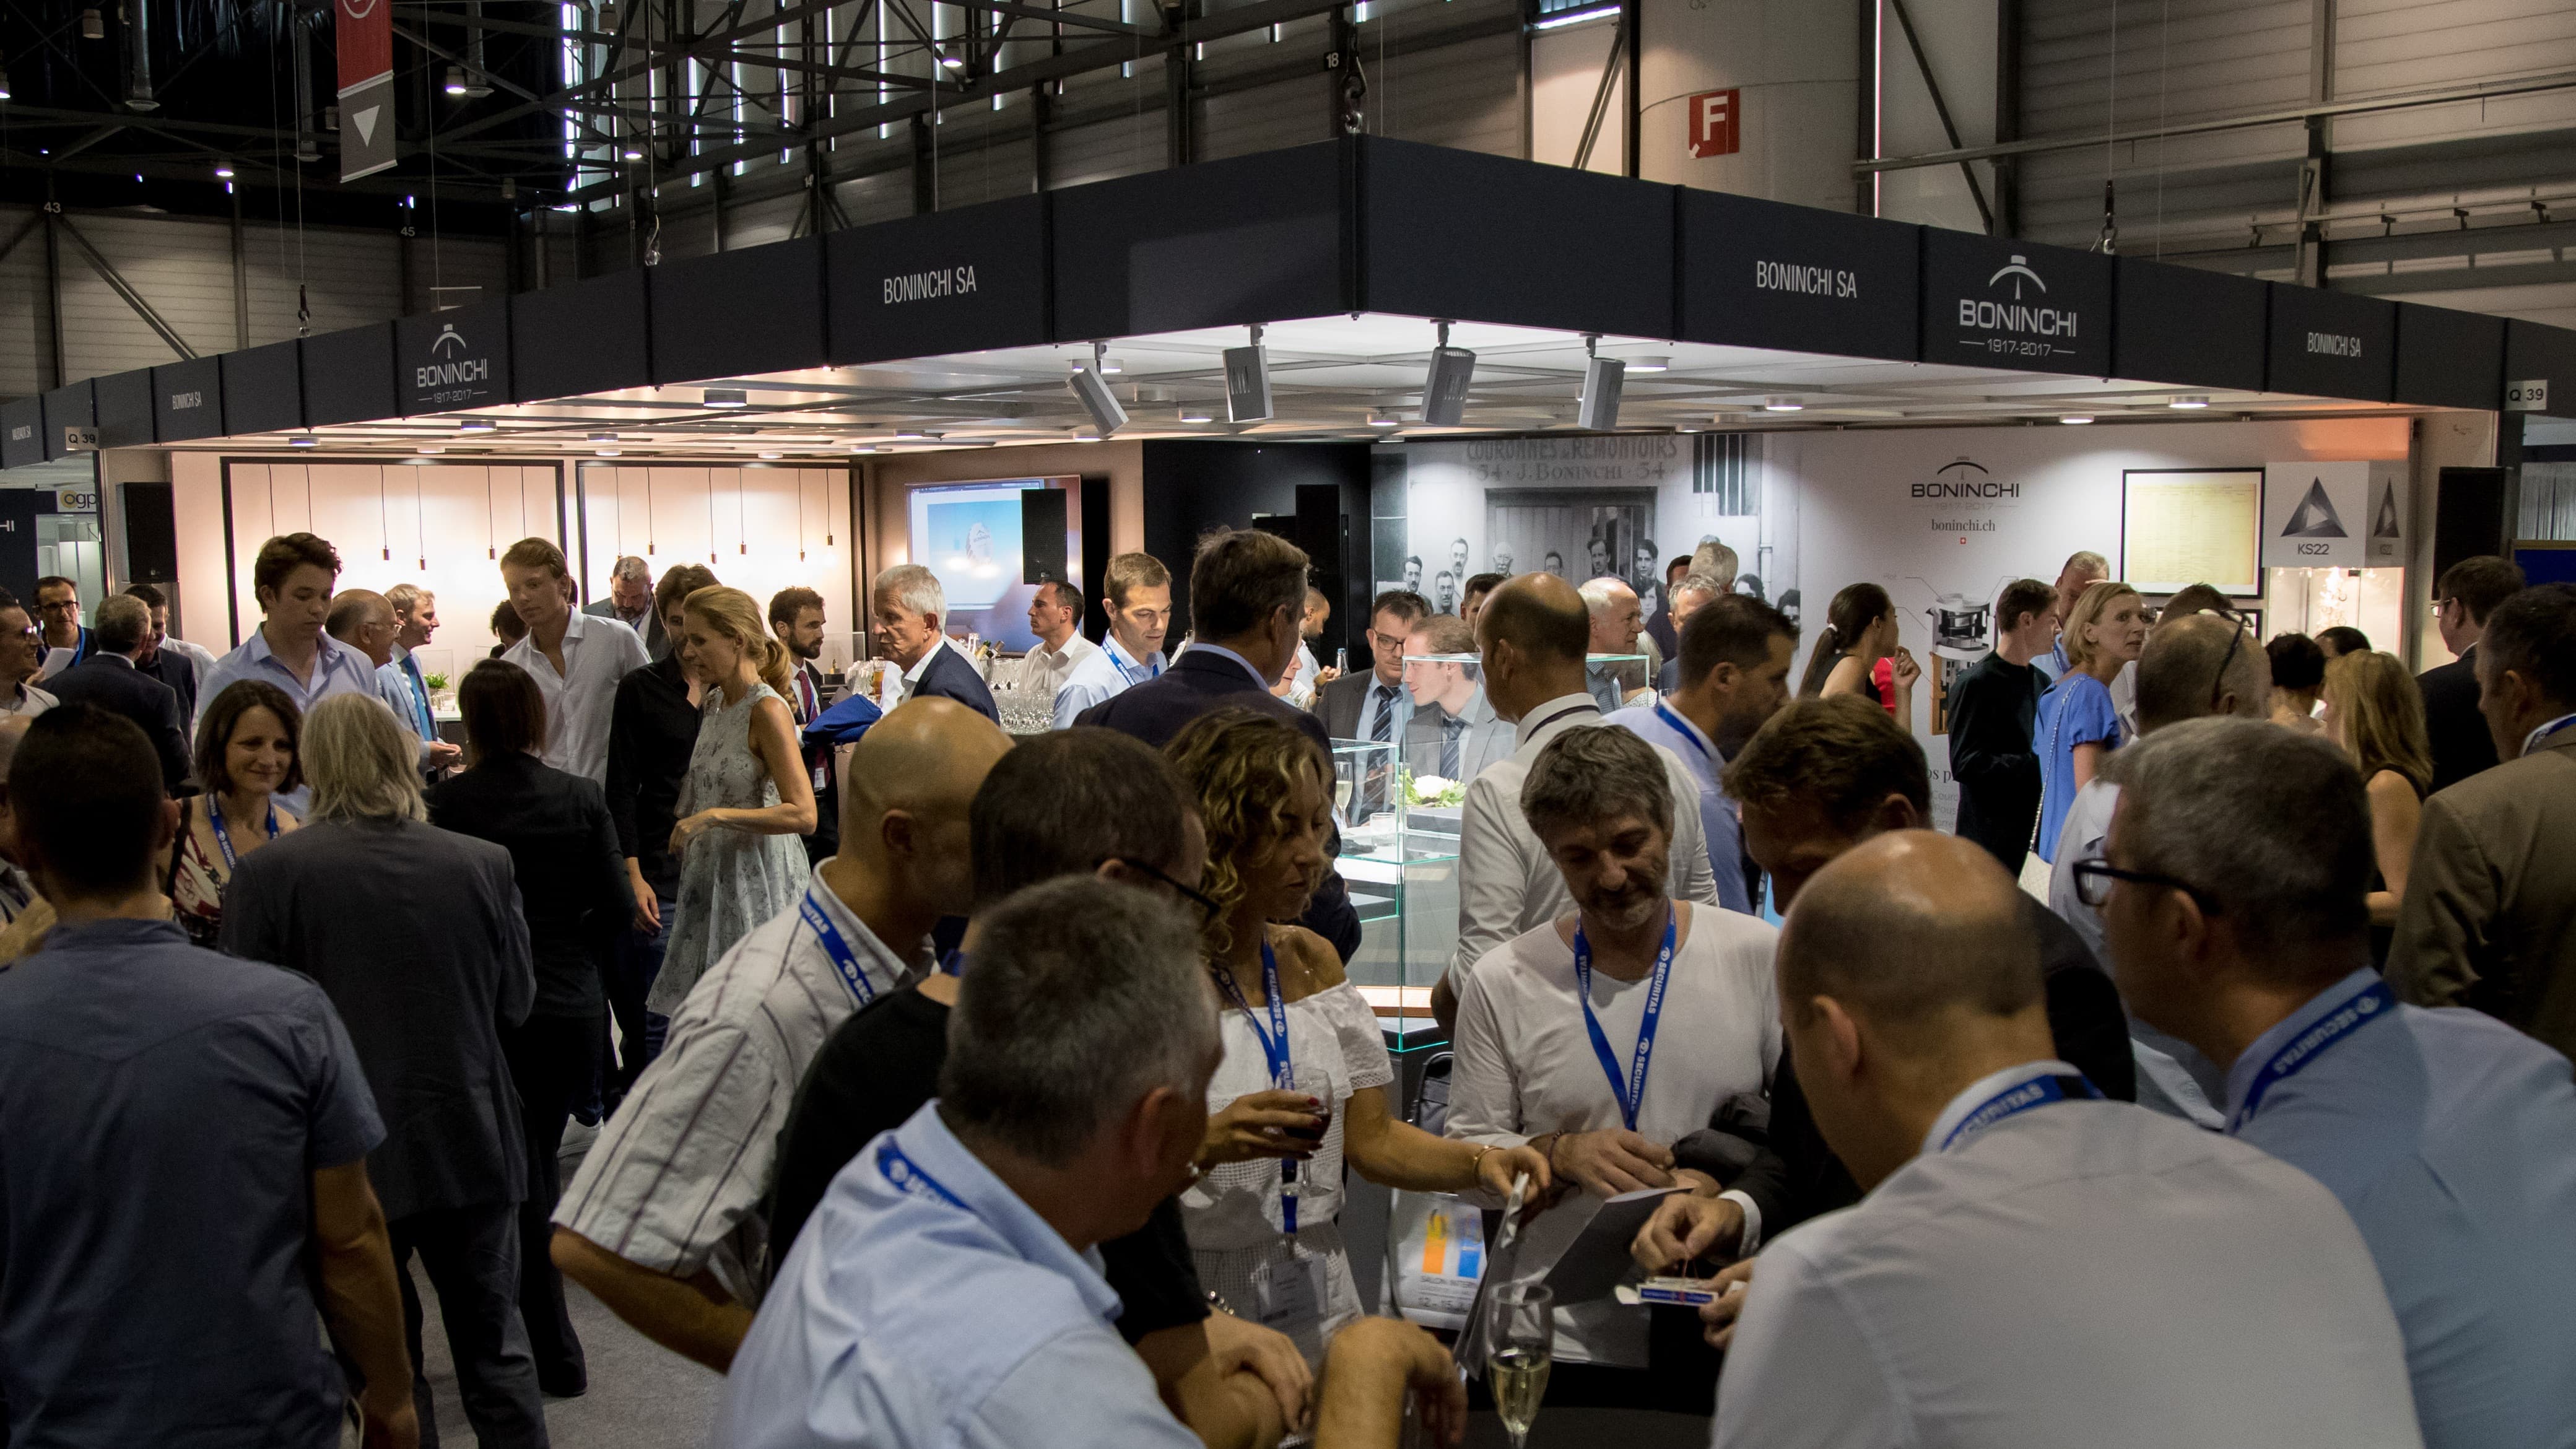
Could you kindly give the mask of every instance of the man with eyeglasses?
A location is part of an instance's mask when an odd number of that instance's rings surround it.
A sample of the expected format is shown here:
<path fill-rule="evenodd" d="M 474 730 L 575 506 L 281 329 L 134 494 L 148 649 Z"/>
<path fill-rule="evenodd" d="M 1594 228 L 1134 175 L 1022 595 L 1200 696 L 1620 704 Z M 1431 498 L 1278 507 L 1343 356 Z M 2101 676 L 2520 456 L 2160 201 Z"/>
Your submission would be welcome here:
<path fill-rule="evenodd" d="M 1372 652 L 1373 668 L 1365 674 L 1355 673 L 1327 684 L 1317 692 L 1313 713 L 1323 722 L 1326 734 L 1336 740 L 1364 740 L 1385 743 L 1402 742 L 1416 705 L 1404 682 L 1403 650 L 1415 624 L 1435 612 L 1421 595 L 1405 590 L 1388 590 L 1373 601 L 1366 637 Z"/>
<path fill-rule="evenodd" d="M 60 576 L 47 576 L 36 580 L 34 592 L 37 616 L 42 630 L 40 653 L 40 677 L 59 674 L 85 661 L 95 650 L 93 631 L 80 623 L 79 585 L 75 580 Z M 57 665 L 42 668 L 41 661 L 50 660 L 57 650 L 70 651 Z"/>
<path fill-rule="evenodd" d="M 32 718 L 57 705 L 57 697 L 33 684 L 43 660 L 41 633 L 24 606 L 4 591 L 0 591 L 0 715 L 24 715 Z"/>
<path fill-rule="evenodd" d="M 1198 887 L 1206 862 L 1205 833 L 1185 787 L 1162 754 L 1114 730 L 1079 728 L 1029 739 L 998 762 L 974 797 L 968 829 L 977 918 L 1029 886 L 1082 874 L 1130 884 L 1188 904 L 1198 925 L 1215 912 Z M 1174 1199 L 1162 1203 L 1144 1230 L 1101 1244 L 1108 1279 L 1121 1301 L 1116 1327 L 1154 1372 L 1158 1385 L 1207 1444 L 1248 1442 L 1260 1431 L 1269 1439 L 1302 1415 L 1308 1381 L 1304 1360 L 1286 1337 L 1209 1310 Z M 899 1127 L 936 1092 L 960 977 L 942 972 L 888 995 L 835 1029 L 809 1070 L 782 1133 L 770 1219 L 772 1262 L 783 1262 L 836 1176 L 877 1134 Z M 977 935 L 971 922 L 966 944 L 970 962 Z"/>
<path fill-rule="evenodd" d="M 2444 647 L 2457 658 L 2418 675 L 2434 769 L 2427 794 L 2437 792 L 2498 764 L 2499 756 L 2481 709 L 2477 653 L 2493 611 L 2525 587 L 2524 570 L 2506 559 L 2489 555 L 2460 560 L 2442 573 L 2434 592 L 2437 625 Z"/>
<path fill-rule="evenodd" d="M 2103 912 L 2118 981 L 2134 1011 L 2194 1045 L 2226 1073 L 2225 1132 L 2307 1173 L 2337 1195 L 2371 1250 L 2406 1343 L 2414 1409 L 2428 1449 L 2576 1444 L 2576 1094 L 2564 1055 L 2479 1012 L 2402 1005 L 2372 966 L 2364 898 L 2375 876 L 2370 804 L 2346 756 L 2330 745 L 2248 720 L 2188 721 L 2124 752 L 2124 784 L 2104 859 L 2074 866 L 2083 898 Z"/>
<path fill-rule="evenodd" d="M 1159 560 L 1141 552 L 1115 555 L 1107 566 L 1103 602 L 1109 625 L 1108 636 L 1097 651 L 1085 654 L 1062 677 L 1054 697 L 1053 727 L 1069 728 L 1080 713 L 1161 675 L 1167 665 L 1162 647 L 1172 619 L 1172 581 L 1168 570 Z"/>
<path fill-rule="evenodd" d="M 801 1078 L 835 1026 L 930 968 L 929 935 L 938 920 L 968 910 L 968 804 L 1011 742 L 996 725 L 963 703 L 935 696 L 906 701 L 869 729 L 853 750 L 842 796 L 841 847 L 791 908 L 750 932 L 709 970 L 670 1020 L 666 1044 L 606 1124 L 554 1212 L 553 1261 L 630 1324 L 661 1345 L 721 1372 L 728 1366 L 767 1286 L 772 1261 L 762 1203 L 776 1158 L 777 1134 Z"/>

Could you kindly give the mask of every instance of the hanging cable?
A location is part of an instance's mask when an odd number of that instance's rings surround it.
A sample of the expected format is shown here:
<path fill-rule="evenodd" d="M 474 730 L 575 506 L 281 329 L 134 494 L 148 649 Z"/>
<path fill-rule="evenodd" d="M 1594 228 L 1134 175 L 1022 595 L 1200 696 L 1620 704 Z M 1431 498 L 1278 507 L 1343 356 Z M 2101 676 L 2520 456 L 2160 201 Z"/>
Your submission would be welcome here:
<path fill-rule="evenodd" d="M 746 487 L 745 470 L 736 469 L 737 487 L 737 522 L 738 556 L 747 556 L 747 533 L 745 525 L 745 497 Z"/>
<path fill-rule="evenodd" d="M 422 478 L 427 469 L 415 469 L 415 528 L 416 566 L 421 572 L 426 573 L 426 560 L 425 509 L 422 496 L 423 492 Z"/>
<path fill-rule="evenodd" d="M 497 511 L 491 467 L 485 467 L 487 486 L 487 559 L 497 559 L 497 535 L 495 515 Z"/>
<path fill-rule="evenodd" d="M 390 561 L 389 530 L 383 466 L 379 465 L 380 537 L 380 551 L 384 561 Z M 310 481 L 308 476 L 307 484 L 308 502 L 308 513 L 310 504 Z"/>

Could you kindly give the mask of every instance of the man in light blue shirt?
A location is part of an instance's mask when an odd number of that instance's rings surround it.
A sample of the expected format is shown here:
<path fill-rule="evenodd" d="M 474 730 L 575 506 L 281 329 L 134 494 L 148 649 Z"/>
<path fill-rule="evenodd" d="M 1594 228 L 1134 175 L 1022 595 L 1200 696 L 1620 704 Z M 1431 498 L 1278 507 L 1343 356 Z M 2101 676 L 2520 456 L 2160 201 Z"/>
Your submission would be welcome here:
<path fill-rule="evenodd" d="M 1200 1442 L 1158 1398 L 1152 1375 L 1112 1327 L 1121 1303 L 1104 1278 L 1096 1243 L 1140 1229 L 1158 1203 L 1186 1183 L 1206 1125 L 1205 1089 L 1223 1050 L 1192 920 L 1161 899 L 1090 875 L 1032 886 L 981 917 L 952 1012 L 938 1098 L 858 1152 L 807 1221 L 732 1364 L 716 1442 L 739 1449 L 842 1445 L 1008 1448 L 1040 1444 L 1192 1449 Z M 1336 1339 L 1315 1440 L 1322 1449 L 1394 1446 L 1407 1382 L 1445 1413 L 1464 1408 L 1448 1356 L 1410 1326 L 1377 1319 Z"/>
<path fill-rule="evenodd" d="M 2130 750 L 2105 862 L 2077 868 L 2087 894 L 2100 903 L 2120 985 L 2132 1010 L 2194 1045 L 2227 1070 L 2227 1131 L 2316 1177 L 2343 1203 L 2369 1246 L 2403 1332 L 2416 1412 L 2428 1449 L 2576 1445 L 2576 1109 L 2567 1058 L 2477 1011 L 2400 1006 L 2370 964 L 2364 899 L 2375 875 L 2370 810 L 2361 782 L 2338 750 L 2260 721 L 2200 720 L 2159 730 Z"/>
<path fill-rule="evenodd" d="M 1655 703 L 1616 710 L 1606 720 L 1670 751 L 1681 760 L 1699 787 L 1699 803 L 1719 904 L 1730 911 L 1756 913 L 1745 867 L 1739 810 L 1720 785 L 1724 766 L 1787 699 L 1787 677 L 1794 661 L 1797 631 L 1779 611 L 1751 596 L 1728 594 L 1691 611 L 1678 635 L 1681 688 Z"/>
<path fill-rule="evenodd" d="M 1053 727 L 1069 729 L 1080 712 L 1160 675 L 1167 663 L 1161 649 L 1171 620 L 1171 579 L 1166 567 L 1148 554 L 1132 553 L 1115 556 L 1108 565 L 1103 601 L 1110 629 L 1099 650 L 1085 655 L 1064 678 L 1054 697 Z"/>
<path fill-rule="evenodd" d="M 331 543 L 309 532 L 269 538 L 259 549 L 253 564 L 254 594 L 266 617 L 250 637 L 215 663 L 200 690 L 201 712 L 233 682 L 253 678 L 277 686 L 305 714 L 323 699 L 348 692 L 379 698 L 374 665 L 363 652 L 329 636 L 324 630 L 341 561 Z M 279 802 L 300 816 L 308 809 L 309 789 L 301 787 L 279 795 Z"/>

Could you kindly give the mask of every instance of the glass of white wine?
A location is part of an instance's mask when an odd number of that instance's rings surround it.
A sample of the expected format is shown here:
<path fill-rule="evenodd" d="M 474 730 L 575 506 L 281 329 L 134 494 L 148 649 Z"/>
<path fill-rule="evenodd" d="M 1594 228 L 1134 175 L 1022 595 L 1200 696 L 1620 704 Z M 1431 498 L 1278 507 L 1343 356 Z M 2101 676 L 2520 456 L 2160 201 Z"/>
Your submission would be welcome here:
<path fill-rule="evenodd" d="M 1545 1395 L 1552 1362 L 1553 1328 L 1553 1292 L 1540 1283 L 1498 1285 L 1489 1296 L 1488 1374 L 1496 1409 L 1509 1435 L 1513 1449 L 1522 1449 Z"/>

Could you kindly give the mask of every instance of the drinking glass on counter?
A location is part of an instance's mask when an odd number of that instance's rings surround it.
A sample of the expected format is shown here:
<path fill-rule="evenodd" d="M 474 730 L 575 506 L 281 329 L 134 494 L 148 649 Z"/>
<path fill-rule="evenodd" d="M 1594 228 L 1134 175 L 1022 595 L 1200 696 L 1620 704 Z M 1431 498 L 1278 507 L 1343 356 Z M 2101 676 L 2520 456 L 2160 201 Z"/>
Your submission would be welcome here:
<path fill-rule="evenodd" d="M 1499 1285 L 1489 1294 L 1488 1375 L 1494 1403 L 1514 1449 L 1522 1449 L 1543 1400 L 1552 1364 L 1553 1320 L 1552 1291 L 1538 1282 Z"/>

